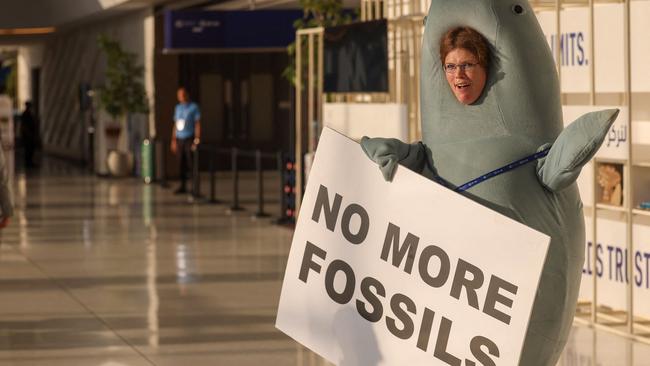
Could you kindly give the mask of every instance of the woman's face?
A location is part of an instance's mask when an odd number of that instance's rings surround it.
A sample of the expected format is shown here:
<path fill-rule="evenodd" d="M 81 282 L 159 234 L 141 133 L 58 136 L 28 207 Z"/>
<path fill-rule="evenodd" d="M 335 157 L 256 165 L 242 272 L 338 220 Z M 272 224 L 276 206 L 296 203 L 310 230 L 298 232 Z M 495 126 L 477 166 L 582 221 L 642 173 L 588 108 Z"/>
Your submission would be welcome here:
<path fill-rule="evenodd" d="M 463 48 L 455 48 L 446 55 L 443 67 L 446 75 L 447 80 L 452 91 L 460 103 L 467 105 L 474 103 L 480 96 L 485 86 L 486 80 L 486 71 L 484 67 L 479 64 L 476 56 L 468 50 Z"/>

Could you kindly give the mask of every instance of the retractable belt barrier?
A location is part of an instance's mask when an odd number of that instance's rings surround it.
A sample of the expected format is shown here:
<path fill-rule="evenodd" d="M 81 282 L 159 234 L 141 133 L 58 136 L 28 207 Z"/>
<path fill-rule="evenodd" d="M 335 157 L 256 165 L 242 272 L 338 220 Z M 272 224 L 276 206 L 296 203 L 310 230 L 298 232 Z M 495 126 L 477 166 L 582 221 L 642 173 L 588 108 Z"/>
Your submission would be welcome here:
<path fill-rule="evenodd" d="M 293 222 L 293 210 L 285 209 L 289 201 L 286 192 L 288 183 L 284 181 L 285 175 L 285 155 L 281 151 L 273 152 L 264 152 L 259 149 L 251 150 L 236 148 L 225 148 L 209 143 L 201 143 L 194 152 L 192 164 L 191 194 L 195 202 L 200 202 L 204 198 L 201 193 L 201 161 L 207 157 L 209 173 L 209 197 L 204 201 L 213 204 L 230 203 L 229 213 L 245 210 L 240 204 L 239 196 L 240 170 L 241 159 L 253 159 L 256 173 L 256 211 L 253 217 L 260 218 L 272 216 L 265 211 L 264 182 L 264 172 L 263 165 L 264 161 L 268 162 L 272 160 L 279 174 L 280 183 L 279 200 L 280 205 L 278 223 Z M 168 187 L 168 173 L 166 167 L 167 162 L 172 156 L 170 139 L 156 138 L 148 138 L 149 143 L 153 145 L 153 171 L 150 179 L 146 179 L 146 183 L 154 183 L 164 187 Z M 228 201 L 217 198 L 217 172 L 219 168 L 218 160 L 219 156 L 230 158 L 231 170 L 232 198 Z"/>
<path fill-rule="evenodd" d="M 197 200 L 202 198 L 200 182 L 200 164 L 201 160 L 204 156 L 208 156 L 208 162 L 210 181 L 209 199 L 206 202 L 216 204 L 225 202 L 216 197 L 217 174 L 218 168 L 217 158 L 220 156 L 230 156 L 232 191 L 232 197 L 228 211 L 230 213 L 245 210 L 240 204 L 239 190 L 240 188 L 240 162 L 242 158 L 253 159 L 256 172 L 256 192 L 257 210 L 253 216 L 257 218 L 262 218 L 271 216 L 263 210 L 265 205 L 264 192 L 264 178 L 263 159 L 273 159 L 276 165 L 278 171 L 282 176 L 283 161 L 281 152 L 263 152 L 259 149 L 253 150 L 247 150 L 234 147 L 232 148 L 220 148 L 215 145 L 203 143 L 199 145 L 194 154 L 192 181 L 192 196 Z M 284 214 L 281 203 L 280 214 L 281 219 Z M 280 203 L 283 198 L 282 192 L 278 192 L 280 195 Z"/>

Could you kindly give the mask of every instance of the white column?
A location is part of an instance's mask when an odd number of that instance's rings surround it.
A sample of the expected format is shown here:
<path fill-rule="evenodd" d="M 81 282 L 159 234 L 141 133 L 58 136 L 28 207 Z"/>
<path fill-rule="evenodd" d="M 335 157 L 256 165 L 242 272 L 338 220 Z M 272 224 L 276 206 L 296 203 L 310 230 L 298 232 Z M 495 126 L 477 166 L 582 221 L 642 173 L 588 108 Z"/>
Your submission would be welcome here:
<path fill-rule="evenodd" d="M 150 111 L 148 117 L 148 134 L 151 138 L 156 136 L 155 117 L 155 94 L 154 71 L 155 41 L 155 18 L 153 12 L 150 12 L 144 19 L 144 83 L 145 89 L 149 102 L 149 107 Z"/>
<path fill-rule="evenodd" d="M 18 48 L 17 61 L 17 80 L 18 84 L 17 89 L 17 102 L 18 108 L 22 110 L 25 102 L 32 99 L 32 78 L 31 72 L 32 68 L 39 67 L 41 66 L 43 57 L 43 46 L 39 44 L 36 45 L 22 46 Z"/>

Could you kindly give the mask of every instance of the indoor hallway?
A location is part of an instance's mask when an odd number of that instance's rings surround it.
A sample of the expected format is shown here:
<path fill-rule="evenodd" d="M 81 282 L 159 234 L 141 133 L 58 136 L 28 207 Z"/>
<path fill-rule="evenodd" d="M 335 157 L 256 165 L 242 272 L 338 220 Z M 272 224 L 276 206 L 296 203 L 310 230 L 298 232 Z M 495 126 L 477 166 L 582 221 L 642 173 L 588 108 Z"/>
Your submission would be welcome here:
<path fill-rule="evenodd" d="M 186 196 L 177 196 L 157 185 L 145 185 L 135 179 L 110 179 L 91 176 L 63 164 L 50 161 L 39 174 L 29 176 L 19 175 L 16 181 L 17 213 L 10 226 L 0 233 L 0 365 L 101 365 L 106 366 L 137 365 L 295 365 L 296 345 L 273 326 L 291 230 L 270 224 L 271 219 L 250 220 L 255 206 L 231 216 L 226 213 L 226 205 L 189 204 Z"/>
<path fill-rule="evenodd" d="M 273 327 L 283 273 L 292 233 L 288 228 L 271 224 L 271 219 L 251 220 L 251 213 L 255 211 L 253 180 L 243 180 L 242 194 L 247 210 L 228 215 L 227 206 L 188 202 L 187 197 L 173 195 L 171 190 L 155 185 L 145 185 L 135 179 L 110 179 L 91 176 L 62 162 L 48 161 L 39 173 L 19 174 L 16 180 L 17 213 L 10 226 L 0 233 L 0 365 L 90 366 L 185 365 L 275 365 L 318 366 L 326 365 Z M 559 366 L 633 366 L 650 365 L 650 347 L 617 336 L 576 326 Z M 277 203 L 268 207 L 268 212 L 278 212 Z"/>

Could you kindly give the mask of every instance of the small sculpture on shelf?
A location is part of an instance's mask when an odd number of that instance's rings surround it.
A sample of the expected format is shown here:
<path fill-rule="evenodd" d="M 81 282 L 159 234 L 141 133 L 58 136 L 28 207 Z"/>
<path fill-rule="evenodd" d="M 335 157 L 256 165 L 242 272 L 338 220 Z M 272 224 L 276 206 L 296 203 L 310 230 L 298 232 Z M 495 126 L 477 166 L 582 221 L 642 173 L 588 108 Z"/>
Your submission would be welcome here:
<path fill-rule="evenodd" d="M 617 206 L 621 206 L 623 202 L 622 195 L 622 187 L 623 183 L 622 174 L 622 166 L 618 164 L 601 164 L 598 169 L 597 181 L 602 190 L 601 193 L 600 202 Z"/>

